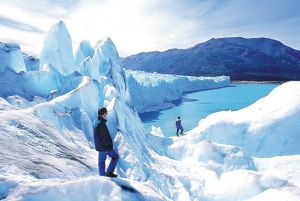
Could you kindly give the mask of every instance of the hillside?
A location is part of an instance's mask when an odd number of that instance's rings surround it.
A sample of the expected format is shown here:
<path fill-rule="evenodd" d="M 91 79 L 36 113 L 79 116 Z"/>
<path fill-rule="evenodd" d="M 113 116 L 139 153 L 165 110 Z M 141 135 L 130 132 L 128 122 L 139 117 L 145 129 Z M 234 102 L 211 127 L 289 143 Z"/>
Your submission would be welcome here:
<path fill-rule="evenodd" d="M 155 52 L 141 53 L 127 57 L 122 60 L 122 64 L 125 69 L 136 70 L 140 70 L 148 72 L 153 72 L 175 74 L 181 75 L 204 76 L 220 76 L 224 75 L 229 76 L 232 81 L 240 80 L 249 81 L 279 81 L 300 80 L 300 51 L 296 50 L 284 45 L 280 42 L 275 40 L 264 38 L 255 38 L 247 39 L 238 37 L 227 38 L 211 39 L 203 43 L 198 44 L 188 49 L 173 49 L 162 52 Z"/>

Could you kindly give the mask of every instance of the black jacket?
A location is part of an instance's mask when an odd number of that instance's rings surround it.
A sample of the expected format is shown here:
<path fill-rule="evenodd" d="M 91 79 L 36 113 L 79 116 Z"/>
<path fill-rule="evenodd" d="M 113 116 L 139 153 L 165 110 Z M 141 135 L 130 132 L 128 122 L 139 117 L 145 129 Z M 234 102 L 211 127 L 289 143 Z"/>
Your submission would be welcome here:
<path fill-rule="evenodd" d="M 95 147 L 97 151 L 107 151 L 113 149 L 113 144 L 111 136 L 108 129 L 106 125 L 107 120 L 99 116 L 94 125 L 94 135 Z"/>

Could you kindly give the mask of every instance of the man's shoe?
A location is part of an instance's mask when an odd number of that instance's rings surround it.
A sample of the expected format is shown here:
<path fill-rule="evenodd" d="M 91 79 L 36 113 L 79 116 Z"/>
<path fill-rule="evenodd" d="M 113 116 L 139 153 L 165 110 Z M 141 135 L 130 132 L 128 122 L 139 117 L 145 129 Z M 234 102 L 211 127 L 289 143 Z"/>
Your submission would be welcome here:
<path fill-rule="evenodd" d="M 116 177 L 119 176 L 111 172 L 106 172 L 105 176 L 110 177 Z"/>

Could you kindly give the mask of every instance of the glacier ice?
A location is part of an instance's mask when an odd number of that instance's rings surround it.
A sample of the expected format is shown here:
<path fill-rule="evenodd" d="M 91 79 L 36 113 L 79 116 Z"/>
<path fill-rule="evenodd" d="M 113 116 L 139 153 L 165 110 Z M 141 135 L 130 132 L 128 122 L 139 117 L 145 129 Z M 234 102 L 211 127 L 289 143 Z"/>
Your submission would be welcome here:
<path fill-rule="evenodd" d="M 139 113 L 158 109 L 155 106 L 162 104 L 167 105 L 171 101 L 181 99 L 184 92 L 188 92 L 200 90 L 211 89 L 225 87 L 230 85 L 230 79 L 228 76 L 210 77 L 197 77 L 176 75 L 153 73 L 149 73 L 141 71 L 135 71 L 127 70 L 126 74 L 129 86 L 129 90 L 131 97 L 133 103 L 134 103 L 136 109 Z"/>
<path fill-rule="evenodd" d="M 44 65 L 49 63 L 53 66 L 63 75 L 68 75 L 77 70 L 77 68 L 75 64 L 74 59 L 72 48 L 72 42 L 71 37 L 64 22 L 61 21 L 53 25 L 52 25 L 44 40 L 44 44 L 40 56 L 40 70 L 44 70 Z"/>
<path fill-rule="evenodd" d="M 21 51 L 19 44 L 11 43 L 6 43 L 0 42 L 0 73 L 1 73 L 5 72 L 7 68 L 8 68 L 16 72 L 26 71 L 26 68 Z"/>
<path fill-rule="evenodd" d="M 83 42 L 75 64 L 74 58 L 67 57 L 76 67 L 62 68 L 57 62 L 42 61 L 43 70 L 26 70 L 23 64 L 22 70 L 5 66 L 11 62 L 1 59 L 8 59 L 10 53 L 0 55 L 0 83 L 2 87 L 0 91 L 0 153 L 3 157 L 0 161 L 1 184 L 0 195 L 9 199 L 30 198 L 37 199 L 41 197 L 50 199 L 57 198 L 79 200 L 85 195 L 92 195 L 99 199 L 104 196 L 107 200 L 129 198 L 151 200 L 221 200 L 258 199 L 271 192 L 298 198 L 296 191 L 299 190 L 299 156 L 279 156 L 283 154 L 298 154 L 297 141 L 298 130 L 297 121 L 299 114 L 299 94 L 292 91 L 299 88 L 299 82 L 289 83 L 278 88 L 266 98 L 247 108 L 235 112 L 225 111 L 211 115 L 200 122 L 199 126 L 180 138 L 164 138 L 159 129 L 152 129 L 152 134 L 146 130 L 137 113 L 158 103 L 163 103 L 180 98 L 183 91 L 217 88 L 229 85 L 230 81 L 227 76 L 211 78 L 153 74 L 125 71 L 120 64 L 118 53 L 112 41 L 107 38 L 100 41 L 92 48 L 88 42 Z M 114 183 L 105 178 L 97 177 L 97 153 L 94 149 L 92 122 L 97 116 L 98 106 L 106 106 L 109 111 L 107 124 L 114 140 L 114 144 L 121 157 L 116 170 L 120 178 Z M 59 22 L 52 29 L 61 28 L 61 32 L 55 29 L 48 42 L 53 42 L 53 47 L 48 46 L 50 52 L 57 56 L 63 51 L 65 56 L 72 51 L 70 47 L 58 48 L 62 44 L 55 44 L 68 36 L 66 28 Z M 137 189 L 138 195 L 130 193 L 119 187 L 127 183 Z M 274 158 L 255 158 L 250 154 L 263 154 Z M 273 153 L 274 147 L 266 146 L 273 143 L 283 145 Z M 16 63 L 24 63 L 23 58 L 14 57 Z M 91 186 L 105 186 L 105 192 Z M 276 139 L 271 136 L 279 136 L 283 133 L 288 136 Z M 248 141 L 256 135 L 254 146 Z M 75 199 L 73 192 L 81 192 Z M 264 140 L 258 136 L 267 136 Z M 286 149 L 285 144 L 291 147 Z"/>

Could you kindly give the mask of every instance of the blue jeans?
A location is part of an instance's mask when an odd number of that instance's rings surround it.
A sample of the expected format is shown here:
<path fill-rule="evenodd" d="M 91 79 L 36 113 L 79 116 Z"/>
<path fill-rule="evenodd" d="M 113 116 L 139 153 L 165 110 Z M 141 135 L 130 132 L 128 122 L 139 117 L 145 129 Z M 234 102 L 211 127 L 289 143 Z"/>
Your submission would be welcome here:
<path fill-rule="evenodd" d="M 107 157 L 108 155 L 111 159 L 110 163 L 107 169 L 107 172 L 109 172 L 113 173 L 116 167 L 118 160 L 119 156 L 117 152 L 113 149 L 112 149 L 108 151 L 103 151 L 99 152 L 98 158 L 98 162 L 99 174 L 101 176 L 105 176 L 105 161 Z"/>
<path fill-rule="evenodd" d="M 180 133 L 182 136 L 183 132 L 183 127 L 179 128 L 177 128 L 176 136 L 177 135 L 178 137 L 178 133 L 180 129 L 181 131 Z"/>

